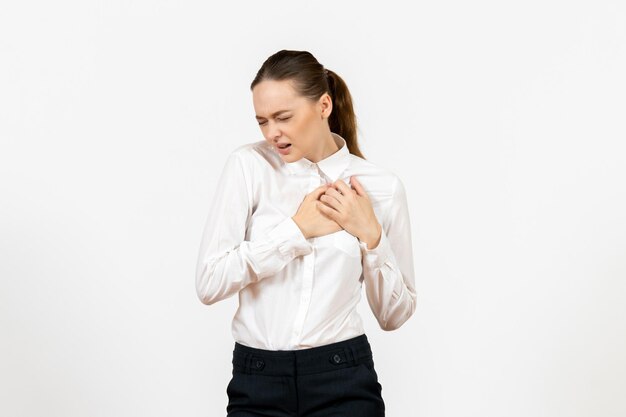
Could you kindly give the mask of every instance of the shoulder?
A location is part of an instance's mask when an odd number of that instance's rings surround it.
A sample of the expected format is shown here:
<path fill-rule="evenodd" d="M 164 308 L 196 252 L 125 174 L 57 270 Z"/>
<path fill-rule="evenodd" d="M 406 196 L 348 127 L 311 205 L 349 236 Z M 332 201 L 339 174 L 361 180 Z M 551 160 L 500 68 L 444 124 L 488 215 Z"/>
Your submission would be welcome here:
<path fill-rule="evenodd" d="M 351 154 L 350 175 L 355 175 L 365 187 L 368 192 L 377 196 L 382 199 L 387 199 L 393 196 L 394 192 L 403 190 L 403 184 L 400 178 L 393 169 L 360 157 L 355 155 Z"/>
<path fill-rule="evenodd" d="M 239 145 L 234 148 L 230 153 L 229 157 L 236 157 L 245 165 L 249 167 L 253 166 L 254 164 L 272 163 L 276 163 L 278 158 L 278 154 L 272 150 L 271 146 L 264 140 L 260 140 Z"/>
<path fill-rule="evenodd" d="M 231 170 L 235 170 L 244 177 L 246 182 L 250 188 L 252 193 L 259 185 L 259 180 L 281 169 L 283 163 L 278 153 L 274 151 L 270 144 L 264 140 L 259 140 L 238 145 L 231 150 L 227 157 L 227 164 Z"/>

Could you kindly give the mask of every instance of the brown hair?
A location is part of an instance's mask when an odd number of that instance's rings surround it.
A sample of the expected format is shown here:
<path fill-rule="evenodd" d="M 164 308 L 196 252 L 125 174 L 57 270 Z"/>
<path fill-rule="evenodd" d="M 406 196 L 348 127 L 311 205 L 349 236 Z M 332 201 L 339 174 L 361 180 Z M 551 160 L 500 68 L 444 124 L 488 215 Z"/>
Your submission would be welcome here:
<path fill-rule="evenodd" d="M 349 152 L 364 159 L 357 142 L 357 129 L 356 116 L 354 112 L 351 95 L 346 84 L 342 78 L 334 72 L 323 67 L 309 51 L 280 50 L 267 58 L 258 71 L 250 87 L 251 91 L 259 83 L 264 80 L 291 80 L 298 94 L 313 101 L 318 100 L 324 93 L 328 93 L 332 100 L 333 108 L 328 120 L 331 131 L 339 135 L 345 139 Z"/>

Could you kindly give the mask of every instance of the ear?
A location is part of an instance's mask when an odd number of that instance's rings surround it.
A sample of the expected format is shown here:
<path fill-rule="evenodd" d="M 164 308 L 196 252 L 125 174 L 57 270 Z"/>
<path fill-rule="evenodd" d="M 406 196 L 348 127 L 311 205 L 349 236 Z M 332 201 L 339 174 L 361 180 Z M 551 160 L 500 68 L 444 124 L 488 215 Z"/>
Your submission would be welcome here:
<path fill-rule="evenodd" d="M 332 100 L 329 94 L 328 93 L 324 93 L 320 98 L 319 100 L 319 104 L 322 118 L 328 118 L 332 112 L 333 104 L 332 105 Z"/>

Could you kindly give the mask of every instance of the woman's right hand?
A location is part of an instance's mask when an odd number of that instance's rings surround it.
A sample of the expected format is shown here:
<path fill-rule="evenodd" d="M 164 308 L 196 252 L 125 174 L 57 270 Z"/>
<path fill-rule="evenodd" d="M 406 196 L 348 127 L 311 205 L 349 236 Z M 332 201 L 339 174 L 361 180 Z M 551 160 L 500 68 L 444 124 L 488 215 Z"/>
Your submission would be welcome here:
<path fill-rule="evenodd" d="M 324 203 L 318 199 L 332 184 L 325 184 L 318 187 L 306 195 L 299 207 L 296 214 L 292 218 L 301 230 L 305 238 L 317 237 L 332 233 L 343 229 L 338 223 L 328 217 L 319 210 L 318 205 Z"/>

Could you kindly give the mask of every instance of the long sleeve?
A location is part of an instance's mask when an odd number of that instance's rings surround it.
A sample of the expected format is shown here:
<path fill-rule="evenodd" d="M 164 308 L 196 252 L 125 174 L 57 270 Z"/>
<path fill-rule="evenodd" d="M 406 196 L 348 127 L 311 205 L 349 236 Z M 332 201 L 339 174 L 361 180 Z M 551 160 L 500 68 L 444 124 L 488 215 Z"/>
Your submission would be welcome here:
<path fill-rule="evenodd" d="M 365 289 L 369 305 L 381 328 L 388 331 L 397 329 L 414 313 L 416 306 L 416 296 L 410 220 L 405 190 L 401 179 L 397 178 L 389 211 L 381 223 L 382 228 L 381 237 L 378 245 L 372 249 L 368 249 L 366 242 L 360 242 L 363 256 L 363 269 L 362 278 L 365 282 Z"/>
<path fill-rule="evenodd" d="M 233 151 L 227 159 L 220 177 L 204 228 L 196 268 L 196 291 L 201 302 L 208 305 L 229 297 L 248 285 L 278 272 L 296 257 L 311 253 L 313 248 L 291 217 L 286 217 L 272 228 L 263 239 L 252 241 L 245 241 L 246 229 L 253 211 L 253 202 L 251 198 L 253 191 L 251 175 L 246 172 L 240 152 Z"/>

